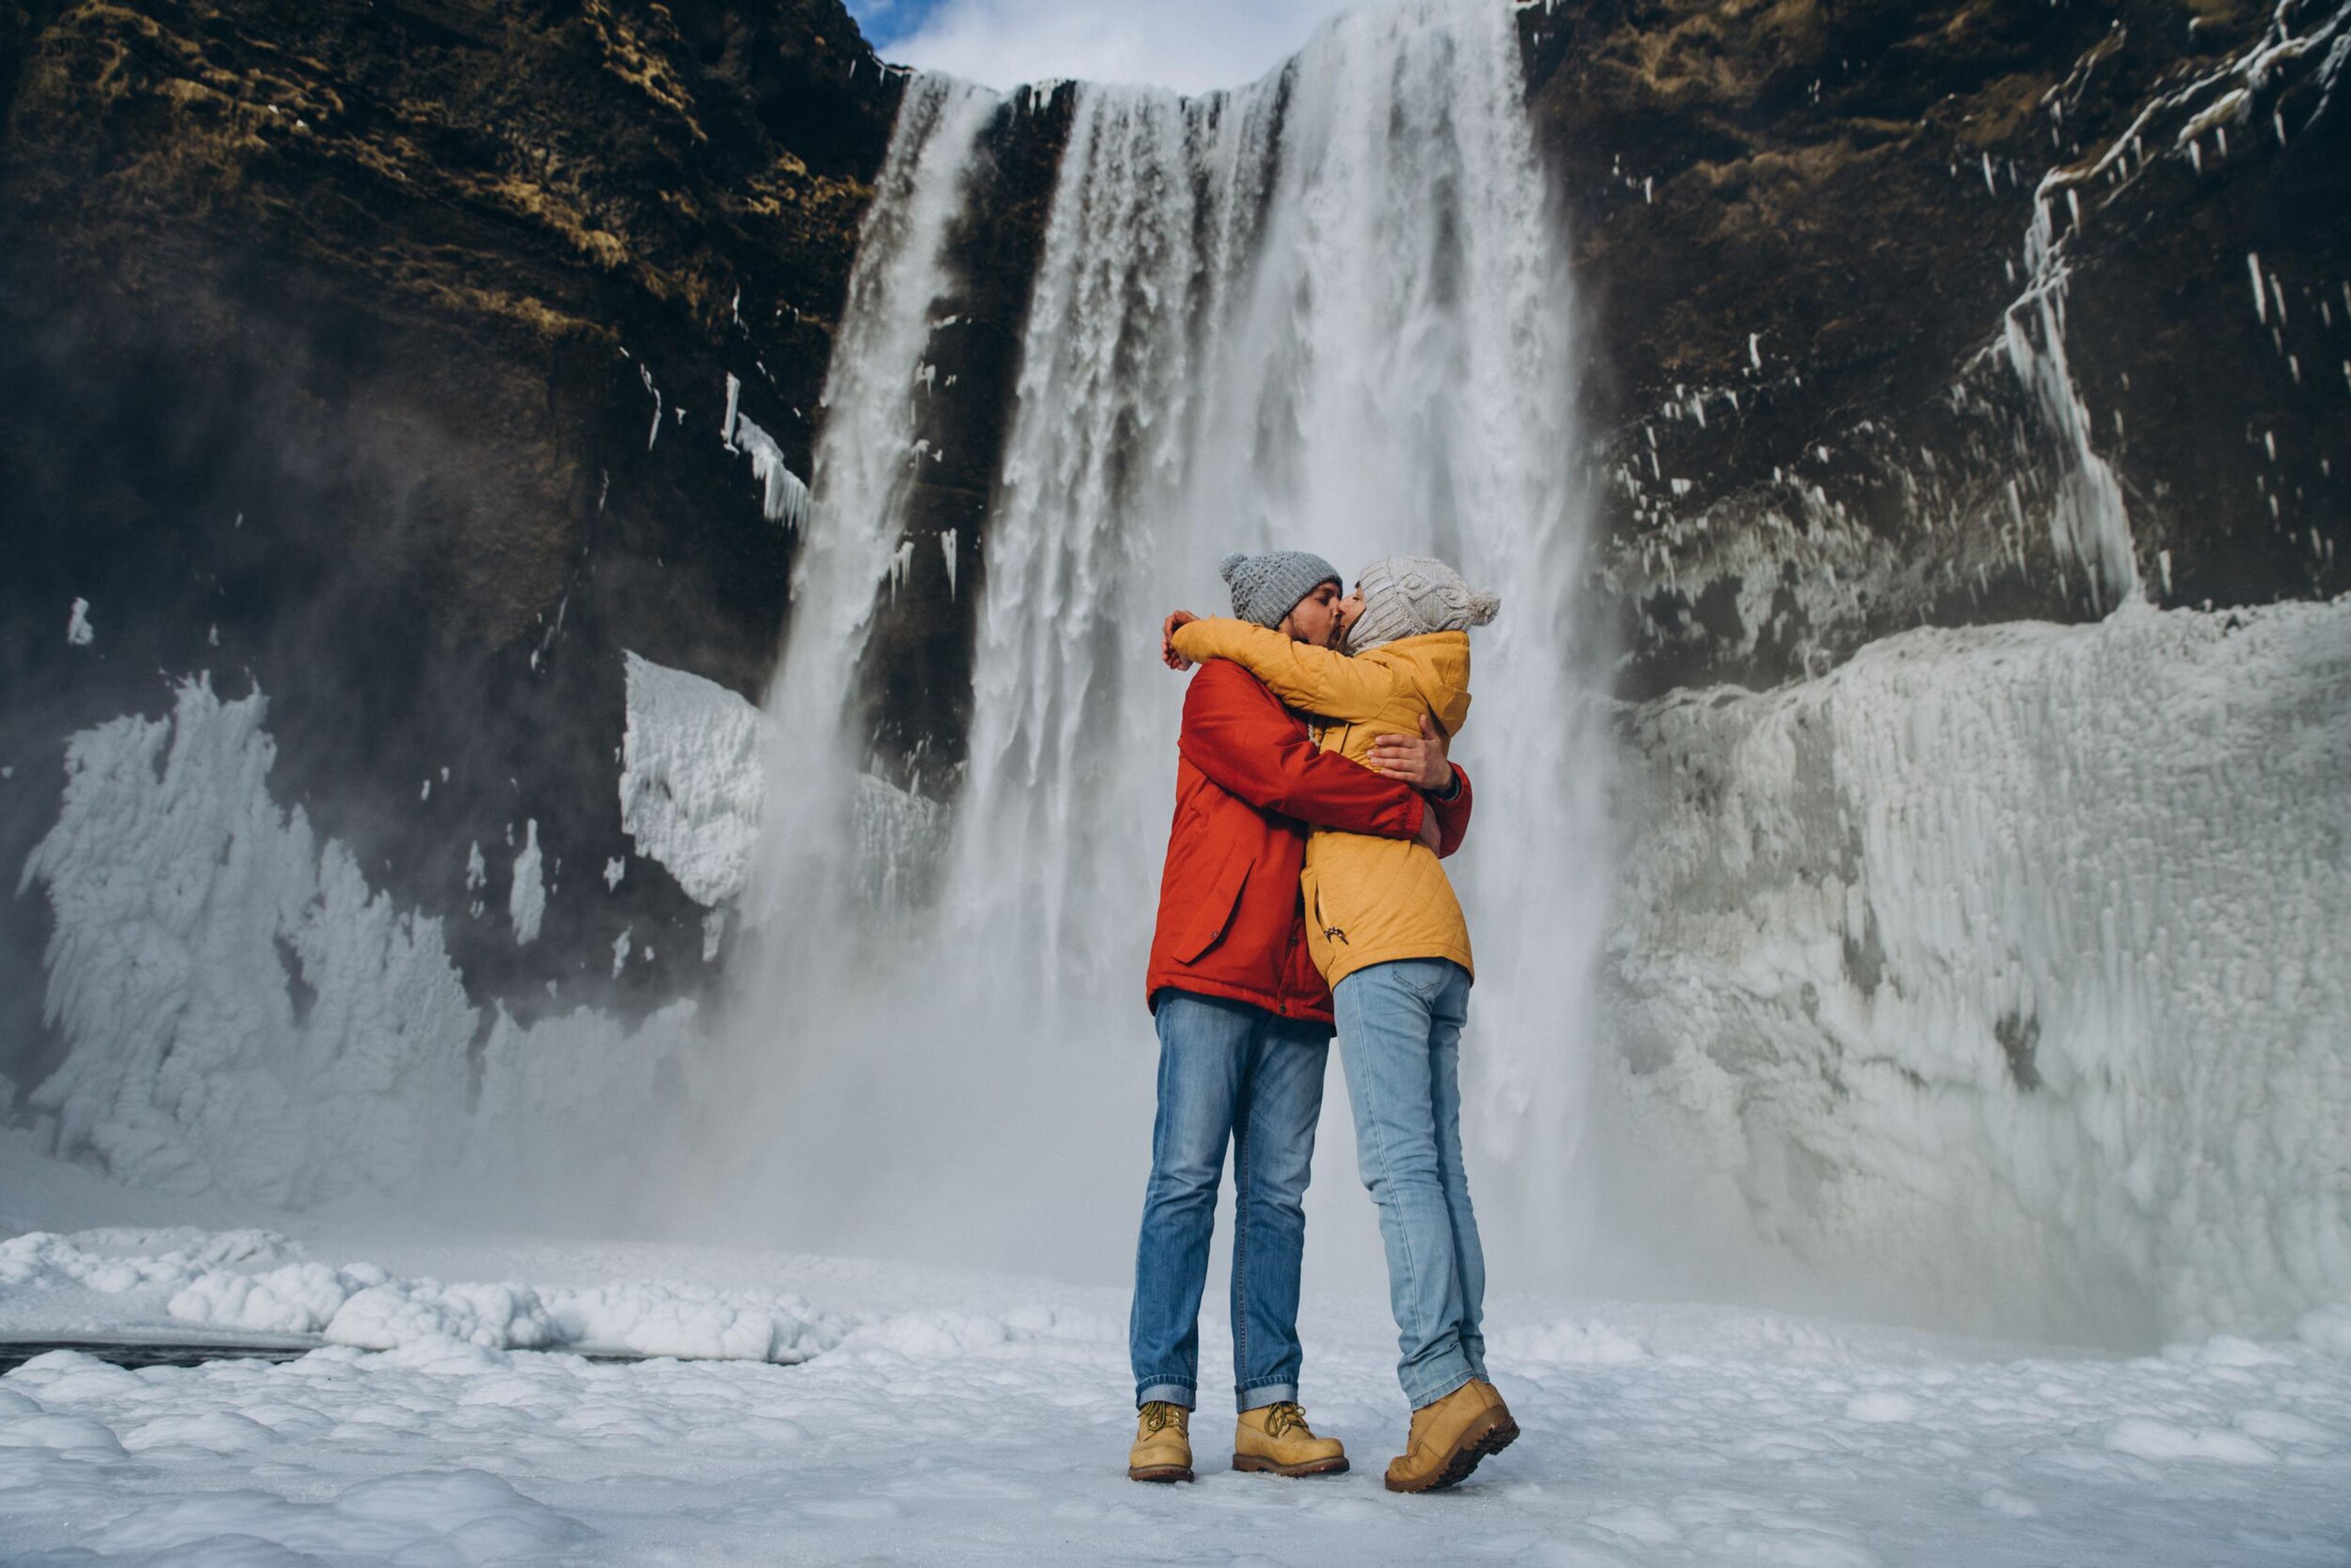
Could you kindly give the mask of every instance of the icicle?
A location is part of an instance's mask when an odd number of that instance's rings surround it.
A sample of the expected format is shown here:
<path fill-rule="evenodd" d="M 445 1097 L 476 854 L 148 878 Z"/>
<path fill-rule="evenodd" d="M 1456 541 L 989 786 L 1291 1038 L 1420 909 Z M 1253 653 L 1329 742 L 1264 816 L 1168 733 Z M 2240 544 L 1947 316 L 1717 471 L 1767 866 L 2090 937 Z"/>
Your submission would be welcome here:
<path fill-rule="evenodd" d="M 799 530 L 807 521 L 811 497 L 807 484 L 789 468 L 778 444 L 747 415 L 737 415 L 735 426 L 735 445 L 751 456 L 755 478 L 761 483 L 763 512 L 768 520 L 780 524 L 789 530 Z"/>
<path fill-rule="evenodd" d="M 958 529 L 949 528 L 940 531 L 939 538 L 946 575 L 951 601 L 957 595 L 957 569 Z"/>

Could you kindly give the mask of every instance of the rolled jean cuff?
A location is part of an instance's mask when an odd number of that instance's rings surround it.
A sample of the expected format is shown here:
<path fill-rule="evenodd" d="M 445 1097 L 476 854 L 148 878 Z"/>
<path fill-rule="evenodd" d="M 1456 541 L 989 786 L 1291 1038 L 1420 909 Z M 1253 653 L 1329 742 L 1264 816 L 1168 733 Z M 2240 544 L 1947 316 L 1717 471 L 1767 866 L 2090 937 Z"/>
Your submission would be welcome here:
<path fill-rule="evenodd" d="M 1176 1405 L 1187 1410 L 1194 1408 L 1196 1404 L 1196 1386 L 1188 1381 L 1163 1380 L 1139 1386 L 1136 1396 L 1136 1408 L 1153 1402 L 1163 1402 Z"/>
<path fill-rule="evenodd" d="M 1238 1410 L 1242 1413 L 1282 1403 L 1295 1403 L 1297 1399 L 1297 1385 L 1290 1382 L 1260 1385 L 1238 1390 Z"/>
<path fill-rule="evenodd" d="M 1417 1410 L 1437 1402 L 1475 1380 L 1479 1375 L 1463 1354 L 1458 1352 L 1415 1369 L 1404 1390 L 1412 1408 Z"/>

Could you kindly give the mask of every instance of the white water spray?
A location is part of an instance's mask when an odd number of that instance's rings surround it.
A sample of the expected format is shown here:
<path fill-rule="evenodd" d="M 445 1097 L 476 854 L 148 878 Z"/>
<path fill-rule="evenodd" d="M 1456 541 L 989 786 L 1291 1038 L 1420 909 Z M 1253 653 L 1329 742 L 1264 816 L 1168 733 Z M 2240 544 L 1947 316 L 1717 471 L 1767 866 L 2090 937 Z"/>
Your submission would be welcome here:
<path fill-rule="evenodd" d="M 1340 16 L 1282 71 L 1246 89 L 1188 99 L 1156 89 L 1080 88 L 1034 291 L 1014 423 L 987 530 L 969 763 L 933 897 L 921 911 L 862 915 L 850 839 L 809 801 L 803 772 L 833 800 L 862 746 L 852 733 L 820 763 L 795 744 L 771 777 L 768 907 L 792 906 L 738 962 L 773 1000 L 744 1011 L 792 1069 L 775 1082 L 773 1189 L 799 1197 L 793 1239 L 805 1244 L 966 1254 L 1114 1279 L 1124 1268 L 1147 1157 L 1154 1047 L 1141 982 L 1167 830 L 1183 682 L 1156 664 L 1157 625 L 1166 609 L 1223 610 L 1211 563 L 1230 549 L 1313 548 L 1348 570 L 1393 549 L 1438 553 L 1504 595 L 1503 619 L 1478 644 L 1479 714 L 1457 755 L 1479 779 L 1478 821 L 1457 868 L 1481 957 L 1470 1051 L 1484 1207 L 1513 1240 L 1558 1238 L 1582 1056 L 1586 981 L 1606 883 L 1599 807 L 1604 747 L 1573 676 L 1571 599 L 1583 540 L 1564 250 L 1524 119 L 1518 47 L 1504 7 L 1426 1 Z M 831 565 L 803 564 L 792 640 L 770 708 L 784 737 L 823 735 L 852 683 L 861 626 L 899 536 L 887 483 L 867 476 L 857 518 L 835 516 L 834 474 L 896 475 L 912 429 L 860 415 L 838 388 L 853 378 L 878 411 L 910 395 L 914 353 L 852 367 L 839 358 L 812 537 L 833 535 Z M 924 177 L 883 191 L 911 213 L 951 206 L 960 180 L 943 157 L 909 153 L 907 119 L 891 164 Z M 855 312 L 914 319 L 914 294 L 855 294 L 840 353 L 883 331 Z M 1323 1186 L 1344 1190 L 1348 1134 L 1336 1100 Z M 1502 1245 L 1511 1263 L 1560 1248 Z M 878 219 L 912 243 L 914 217 Z"/>

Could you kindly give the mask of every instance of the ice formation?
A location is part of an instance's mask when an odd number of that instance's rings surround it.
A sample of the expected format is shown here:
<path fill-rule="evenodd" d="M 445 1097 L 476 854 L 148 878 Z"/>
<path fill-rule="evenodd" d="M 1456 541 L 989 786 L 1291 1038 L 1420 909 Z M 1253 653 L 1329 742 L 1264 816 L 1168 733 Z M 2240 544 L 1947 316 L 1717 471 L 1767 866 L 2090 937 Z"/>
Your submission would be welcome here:
<path fill-rule="evenodd" d="M 454 1179 L 517 1204 L 550 1192 L 622 1213 L 643 1197 L 643 1168 L 623 1151 L 674 1094 L 658 1087 L 692 1044 L 693 1004 L 673 1003 L 635 1030 L 588 1010 L 521 1026 L 499 1011 L 481 1043 L 478 1091 L 467 1047 L 482 1030 L 434 918 L 396 911 L 339 841 L 319 841 L 303 810 L 278 809 L 266 788 L 275 752 L 260 693 L 224 703 L 203 676 L 180 685 L 170 718 L 127 716 L 71 737 L 61 817 L 28 859 L 19 888 L 42 885 L 54 910 L 46 1010 L 68 1044 L 63 1062 L 30 1093 L 29 1104 L 60 1153 L 92 1159 L 129 1183 L 302 1207 L 348 1194 L 400 1192 Z M 538 893 L 535 822 L 517 858 L 517 894 Z M 535 928 L 540 905 L 520 897 L 517 935 Z M 477 845 L 469 860 L 469 887 L 481 870 Z"/>
<path fill-rule="evenodd" d="M 769 434 L 747 416 L 737 414 L 729 434 L 730 444 L 751 456 L 755 479 L 762 486 L 762 509 L 768 519 L 795 531 L 806 522 L 810 506 L 810 491 L 806 484 L 789 469 L 780 447 Z"/>
<path fill-rule="evenodd" d="M 68 643 L 77 646 L 87 646 L 94 642 L 95 631 L 86 615 L 89 608 L 89 601 L 80 598 L 75 598 L 70 606 L 67 637 Z"/>
<path fill-rule="evenodd" d="M 54 1121 L 59 1148 L 94 1156 L 129 1181 L 182 1190 L 214 1187 L 285 1206 L 314 1202 L 358 1186 L 397 1185 L 450 1148 L 465 1100 L 465 1051 L 475 1021 L 434 919 L 396 911 L 339 841 L 319 842 L 302 810 L 279 810 L 265 789 L 276 748 L 262 728 L 267 705 L 259 692 L 225 703 L 201 677 L 180 685 L 170 718 L 127 716 L 71 737 L 61 818 L 29 857 L 19 889 L 41 883 L 54 909 L 46 1010 L 69 1046 L 62 1064 L 32 1092 L 31 1108 Z"/>
<path fill-rule="evenodd" d="M 2220 613 L 2128 609 L 2096 626 L 2017 625 L 1908 633 L 1874 645 L 1830 677 L 1771 694 L 1688 692 L 1632 717 L 1631 845 L 1611 941 L 1625 1086 L 1669 1158 L 1726 1170 L 1762 1230 L 1836 1270 L 1909 1279 L 1948 1313 L 2018 1330 L 2145 1343 L 2160 1331 L 2289 1325 L 2302 1310 L 2351 1292 L 2351 970 L 2343 961 L 2351 910 L 2351 600 Z"/>
<path fill-rule="evenodd" d="M 664 865 L 689 895 L 705 906 L 716 906 L 741 893 L 757 843 L 763 783 L 759 710 L 714 681 L 660 665 L 630 652 L 626 656 L 627 721 L 619 785 L 622 824 L 640 853 Z"/>
<path fill-rule="evenodd" d="M 528 946 L 538 938 L 547 905 L 548 892 L 543 877 L 543 856 L 538 840 L 537 820 L 527 821 L 525 844 L 514 860 L 507 909 L 517 946 Z"/>
<path fill-rule="evenodd" d="M 698 1046 L 696 1004 L 682 999 L 650 1014 L 633 1031 L 612 1016 L 586 1007 L 520 1025 L 502 1009 L 495 1010 L 481 1052 L 480 1085 L 458 1179 L 473 1191 L 498 1196 L 525 1211 L 559 1202 L 557 1218 L 626 1224 L 655 1220 L 660 1198 L 653 1165 L 682 1102 L 681 1070 Z"/>

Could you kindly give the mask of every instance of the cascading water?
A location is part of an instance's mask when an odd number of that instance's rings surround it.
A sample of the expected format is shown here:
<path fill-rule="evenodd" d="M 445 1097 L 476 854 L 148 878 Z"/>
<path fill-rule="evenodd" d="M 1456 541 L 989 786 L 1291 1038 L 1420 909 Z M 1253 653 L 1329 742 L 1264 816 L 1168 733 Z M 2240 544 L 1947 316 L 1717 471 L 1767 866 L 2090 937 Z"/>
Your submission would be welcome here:
<path fill-rule="evenodd" d="M 1504 1230 L 1557 1238 L 1573 1135 L 1586 977 L 1607 882 L 1599 810 L 1604 746 L 1574 675 L 1572 597 L 1582 537 L 1565 256 L 1524 118 L 1519 50 L 1506 7 L 1426 1 L 1340 16 L 1282 70 L 1247 89 L 1188 99 L 1157 89 L 1080 88 L 1034 290 L 1012 428 L 987 525 L 968 767 L 932 902 L 917 912 L 862 913 L 838 805 L 862 738 L 838 728 L 862 624 L 897 537 L 878 475 L 903 465 L 909 428 L 885 413 L 912 392 L 913 358 L 840 362 L 790 645 L 769 710 L 782 737 L 763 852 L 771 918 L 738 963 L 764 999 L 741 1009 L 749 1049 L 792 1062 L 748 1113 L 773 1137 L 771 1188 L 798 1203 L 795 1239 L 833 1246 L 954 1250 L 1108 1277 L 1123 1265 L 1147 1161 L 1154 1047 L 1140 988 L 1168 820 L 1183 681 L 1156 664 L 1157 625 L 1170 607 L 1222 610 L 1212 562 L 1230 549 L 1312 548 L 1351 570 L 1390 550 L 1436 552 L 1503 593 L 1502 619 L 1478 638 L 1478 715 L 1457 755 L 1479 779 L 1479 819 L 1457 869 L 1482 960 L 1472 1024 L 1476 1134 L 1488 1163 L 1480 1199 Z M 956 193 L 942 107 L 917 152 L 917 102 L 970 105 L 946 87 L 916 82 L 881 198 L 905 214 L 877 219 L 899 245 L 888 288 L 853 295 L 852 309 L 916 322 L 929 298 L 912 247 Z M 859 318 L 840 349 L 904 335 Z M 833 755 L 810 765 L 807 742 L 832 736 Z M 1510 1263 L 1560 1249 L 1502 1246 Z"/>
<path fill-rule="evenodd" d="M 964 181 L 976 141 L 998 102 L 993 93 L 943 78 L 918 76 L 908 82 L 894 136 L 862 235 L 824 396 L 828 418 L 814 465 L 810 525 L 795 565 L 789 636 L 765 707 L 775 721 L 759 859 L 750 891 L 750 918 L 764 925 L 850 895 L 840 879 L 856 868 L 839 849 L 848 832 L 863 738 L 850 732 L 856 716 L 849 695 L 871 625 L 875 590 L 889 571 L 914 455 L 916 375 L 928 338 L 932 305 L 947 286 L 942 257 L 948 226 L 961 210 Z M 798 948 L 788 943 L 762 956 L 788 959 Z"/>

